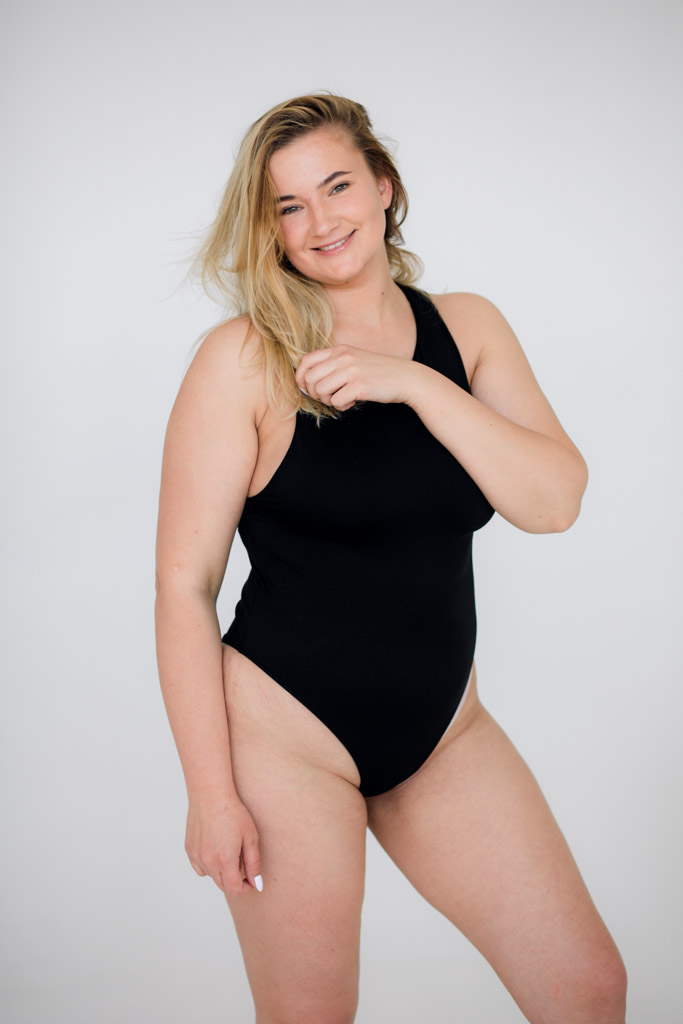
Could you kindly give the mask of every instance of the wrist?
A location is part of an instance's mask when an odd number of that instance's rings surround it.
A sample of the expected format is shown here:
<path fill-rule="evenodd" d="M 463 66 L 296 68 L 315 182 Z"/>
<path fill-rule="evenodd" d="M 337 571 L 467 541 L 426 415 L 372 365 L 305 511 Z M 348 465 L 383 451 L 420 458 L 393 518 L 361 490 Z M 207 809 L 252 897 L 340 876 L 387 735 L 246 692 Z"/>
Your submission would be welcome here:
<path fill-rule="evenodd" d="M 406 385 L 404 391 L 404 403 L 410 407 L 420 416 L 430 387 L 434 382 L 434 378 L 438 375 L 436 370 L 424 364 L 414 362 L 410 364 L 406 379 Z"/>
<path fill-rule="evenodd" d="M 241 802 L 236 790 L 234 787 L 208 788 L 187 788 L 188 803 L 192 806 L 198 808 L 209 808 L 213 810 L 230 809 Z"/>

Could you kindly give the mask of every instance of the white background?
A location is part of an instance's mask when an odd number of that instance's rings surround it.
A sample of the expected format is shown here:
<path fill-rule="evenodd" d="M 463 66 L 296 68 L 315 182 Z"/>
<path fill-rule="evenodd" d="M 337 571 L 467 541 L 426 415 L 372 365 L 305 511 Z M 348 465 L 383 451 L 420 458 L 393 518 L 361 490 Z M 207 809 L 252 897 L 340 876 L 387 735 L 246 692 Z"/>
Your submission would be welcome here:
<path fill-rule="evenodd" d="M 15 2 L 5 5 L 3 169 L 3 628 L 3 1016 L 7 1024 L 251 1022 L 250 996 L 229 912 L 213 881 L 196 877 L 184 855 L 185 790 L 156 675 L 153 631 L 154 537 L 163 433 L 191 344 L 221 314 L 208 300 L 181 283 L 192 235 L 210 223 L 243 129 L 273 104 L 301 93 L 328 88 L 364 102 L 377 130 L 397 141 L 397 160 L 411 200 L 405 241 L 427 264 L 421 284 L 431 291 L 471 290 L 491 298 L 510 320 L 563 424 L 586 456 L 591 476 L 580 520 L 566 535 L 528 536 L 496 517 L 475 540 L 479 627 L 478 664 L 481 696 L 531 764 L 572 847 L 592 894 L 620 946 L 630 974 L 630 1020 L 672 1024 L 680 1020 L 681 894 L 681 421 L 681 7 L 675 0 L 448 4 L 291 3 Z M 406 882 L 370 836 L 359 1023 L 512 1024 L 522 1018 L 488 965 Z M 221 626 L 226 629 L 248 567 L 237 539 L 220 599 Z"/>

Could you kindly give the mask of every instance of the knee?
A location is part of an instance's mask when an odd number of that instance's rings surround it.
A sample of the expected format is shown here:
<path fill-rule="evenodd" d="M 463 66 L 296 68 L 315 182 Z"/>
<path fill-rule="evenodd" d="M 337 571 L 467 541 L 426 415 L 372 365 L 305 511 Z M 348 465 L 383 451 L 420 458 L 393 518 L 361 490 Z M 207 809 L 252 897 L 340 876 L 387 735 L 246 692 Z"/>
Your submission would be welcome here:
<path fill-rule="evenodd" d="M 304 997 L 300 1000 L 287 1005 L 273 1006 L 261 1009 L 257 1008 L 255 1024 L 353 1024 L 357 1010 L 358 996 L 354 999 L 344 998 L 326 1000 L 323 1004 L 317 1002 L 312 1003 Z"/>
<path fill-rule="evenodd" d="M 255 1024 L 353 1024 L 355 1017 L 355 1011 L 341 1010 L 334 1008 L 327 1011 L 315 1011 L 309 1015 L 305 1010 L 303 1014 L 297 1010 L 292 1013 L 275 1011 L 277 1012 L 264 1014 L 258 1013 L 255 1019 Z"/>
<path fill-rule="evenodd" d="M 609 955 L 597 961 L 590 973 L 587 993 L 590 1001 L 589 1011 L 590 1015 L 585 1019 L 592 1021 L 603 1021 L 607 1024 L 624 1024 L 626 1009 L 627 976 L 624 964 L 615 947 Z"/>
<path fill-rule="evenodd" d="M 557 1020 L 562 1022 L 569 1020 L 582 1024 L 625 1024 L 627 977 L 623 962 L 616 948 L 609 951 L 602 951 L 585 964 L 582 970 L 573 976 L 569 984 L 557 987 L 558 995 L 564 987 L 564 998 L 560 995 Z"/>

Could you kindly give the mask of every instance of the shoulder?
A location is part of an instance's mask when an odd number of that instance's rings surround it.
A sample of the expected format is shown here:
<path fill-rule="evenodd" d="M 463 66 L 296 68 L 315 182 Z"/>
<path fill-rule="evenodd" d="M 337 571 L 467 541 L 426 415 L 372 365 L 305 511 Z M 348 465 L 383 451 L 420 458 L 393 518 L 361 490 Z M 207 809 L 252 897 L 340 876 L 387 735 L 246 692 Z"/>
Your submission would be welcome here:
<path fill-rule="evenodd" d="M 200 398 L 208 400 L 212 398 L 240 407 L 242 411 L 249 410 L 257 420 L 265 392 L 262 359 L 262 337 L 247 316 L 238 316 L 222 323 L 208 331 L 196 348 L 181 385 L 181 391 L 190 391 Z"/>
<path fill-rule="evenodd" d="M 453 292 L 441 294 L 428 294 L 436 307 L 460 352 L 471 385 L 478 366 L 481 362 L 490 346 L 499 342 L 502 337 L 512 334 L 510 327 L 500 311 L 490 300 L 478 294 L 466 292 Z"/>
<path fill-rule="evenodd" d="M 466 292 L 452 292 L 450 293 L 429 295 L 444 319 L 450 318 L 464 329 L 471 329 L 497 323 L 505 323 L 504 317 L 498 308 L 488 299 L 478 294 Z"/>
<path fill-rule="evenodd" d="M 210 371 L 221 371 L 234 374 L 239 367 L 245 364 L 245 359 L 250 362 L 258 357 L 262 341 L 261 336 L 247 316 L 238 316 L 225 321 L 206 332 L 196 349 L 187 373 L 201 374 Z"/>

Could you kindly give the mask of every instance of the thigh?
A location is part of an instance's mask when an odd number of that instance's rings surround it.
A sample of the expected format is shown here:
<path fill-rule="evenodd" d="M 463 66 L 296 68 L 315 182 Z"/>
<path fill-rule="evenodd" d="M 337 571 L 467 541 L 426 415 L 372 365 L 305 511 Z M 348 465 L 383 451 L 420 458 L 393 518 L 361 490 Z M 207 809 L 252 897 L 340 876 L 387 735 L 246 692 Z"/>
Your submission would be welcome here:
<path fill-rule="evenodd" d="M 472 694 L 469 708 L 430 760 L 407 783 L 390 792 L 368 800 L 369 828 L 419 892 L 448 918 L 471 940 L 488 960 L 530 1020 L 583 1020 L 589 1017 L 575 1015 L 577 992 L 588 991 L 587 978 L 614 976 L 604 987 L 617 992 L 623 967 L 612 940 L 594 906 L 565 841 L 532 774 L 507 737 Z M 597 981 L 592 990 L 603 991 Z"/>
<path fill-rule="evenodd" d="M 241 946 L 259 1021 L 352 1021 L 358 998 L 360 923 L 365 871 L 366 806 L 354 778 L 355 765 L 343 746 L 317 718 L 266 674 L 229 647 L 224 654 L 224 672 L 234 778 L 238 794 L 253 816 L 259 833 L 263 891 L 227 898 Z"/>

